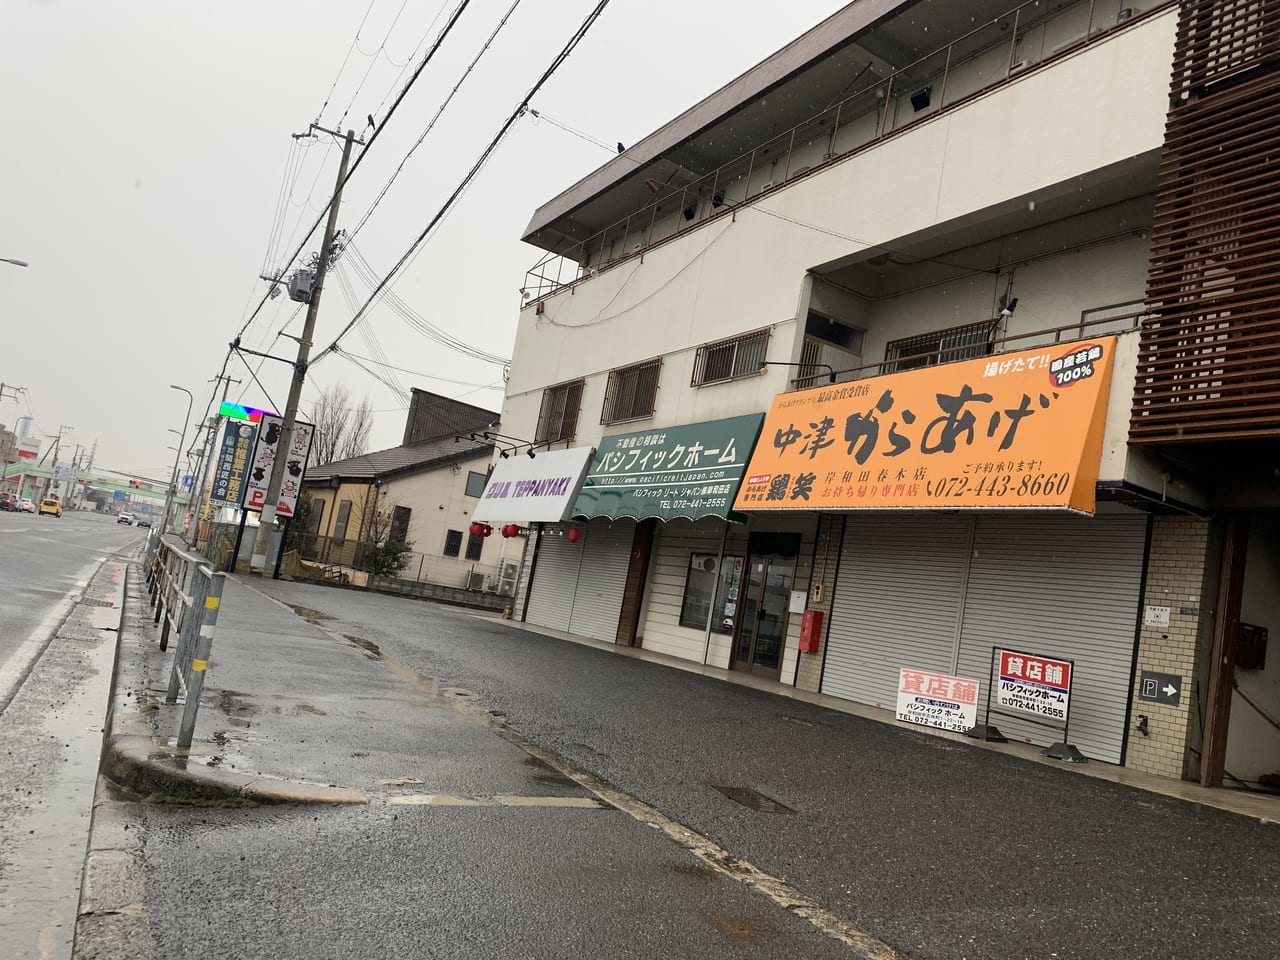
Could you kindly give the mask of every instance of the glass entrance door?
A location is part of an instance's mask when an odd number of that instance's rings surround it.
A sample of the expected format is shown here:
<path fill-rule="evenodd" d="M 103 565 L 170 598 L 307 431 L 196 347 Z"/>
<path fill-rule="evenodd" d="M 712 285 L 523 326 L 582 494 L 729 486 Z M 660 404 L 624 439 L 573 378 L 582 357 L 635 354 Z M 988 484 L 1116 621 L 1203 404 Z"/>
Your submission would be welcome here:
<path fill-rule="evenodd" d="M 739 610 L 737 639 L 733 667 L 776 678 L 780 675 L 788 621 L 788 609 L 795 565 L 794 557 L 751 557 L 743 597 Z"/>

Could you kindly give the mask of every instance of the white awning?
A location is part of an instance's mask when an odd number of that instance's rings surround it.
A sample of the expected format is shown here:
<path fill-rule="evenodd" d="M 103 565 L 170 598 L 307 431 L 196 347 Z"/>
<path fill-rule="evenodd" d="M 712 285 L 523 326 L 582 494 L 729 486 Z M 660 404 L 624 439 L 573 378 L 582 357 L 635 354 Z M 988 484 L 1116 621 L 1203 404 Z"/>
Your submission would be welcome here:
<path fill-rule="evenodd" d="M 580 447 L 563 450 L 538 452 L 532 459 L 524 454 L 497 461 L 479 504 L 473 513 L 473 519 L 478 521 L 528 523 L 533 522 L 558 522 L 566 520 L 575 501 L 594 453 L 593 447 Z"/>

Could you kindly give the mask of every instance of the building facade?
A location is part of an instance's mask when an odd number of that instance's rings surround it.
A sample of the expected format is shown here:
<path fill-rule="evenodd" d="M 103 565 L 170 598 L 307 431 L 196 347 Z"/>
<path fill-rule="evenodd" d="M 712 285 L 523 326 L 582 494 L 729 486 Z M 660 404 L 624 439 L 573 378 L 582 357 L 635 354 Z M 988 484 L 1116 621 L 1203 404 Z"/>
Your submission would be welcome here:
<path fill-rule="evenodd" d="M 1047 745 L 1066 740 L 1089 758 L 1211 784 L 1261 784 L 1280 771 L 1280 685 L 1265 664 L 1277 553 L 1276 408 L 1276 258 L 1272 236 L 1269 98 L 1280 93 L 1280 2 L 971 2 L 858 0 L 537 209 L 523 239 L 545 252 L 527 280 L 501 422 L 537 456 L 497 463 L 482 514 L 529 527 L 514 614 L 533 623 L 673 655 L 892 710 L 973 707 L 1008 737 Z M 551 452 L 561 457 L 557 473 L 532 466 Z"/>

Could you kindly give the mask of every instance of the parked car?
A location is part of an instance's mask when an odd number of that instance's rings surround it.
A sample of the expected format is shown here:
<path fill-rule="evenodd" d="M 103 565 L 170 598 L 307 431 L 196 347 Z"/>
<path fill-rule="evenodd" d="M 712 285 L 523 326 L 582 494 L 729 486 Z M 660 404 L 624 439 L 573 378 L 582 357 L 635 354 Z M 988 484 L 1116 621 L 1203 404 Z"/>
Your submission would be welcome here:
<path fill-rule="evenodd" d="M 4 492 L 0 492 L 0 510 L 7 511 L 17 511 L 19 508 L 19 500 L 12 493 Z"/>
<path fill-rule="evenodd" d="M 122 523 L 130 525 L 134 524 L 134 518 L 131 513 L 123 512 L 118 515 L 117 520 L 118 524 Z"/>
<path fill-rule="evenodd" d="M 136 525 L 139 527 L 144 527 L 149 528 L 152 526 L 152 522 L 149 518 L 143 517 L 139 517 L 136 521 Z"/>
<path fill-rule="evenodd" d="M 20 512 L 35 513 L 36 511 L 36 507 L 33 501 L 28 498 L 24 498 L 20 501 L 19 508 Z"/>
<path fill-rule="evenodd" d="M 55 497 L 47 497 L 41 500 L 38 510 L 38 514 L 42 516 L 47 515 L 58 517 L 62 517 L 62 509 L 60 501 Z"/>

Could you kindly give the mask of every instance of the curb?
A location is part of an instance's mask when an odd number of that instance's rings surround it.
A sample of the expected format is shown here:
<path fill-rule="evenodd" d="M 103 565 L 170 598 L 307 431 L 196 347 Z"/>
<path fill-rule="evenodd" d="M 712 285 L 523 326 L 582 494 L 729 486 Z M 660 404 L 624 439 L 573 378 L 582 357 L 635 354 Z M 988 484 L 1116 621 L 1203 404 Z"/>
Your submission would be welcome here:
<path fill-rule="evenodd" d="M 127 589 L 122 600 L 113 677 L 113 693 L 99 774 L 140 797 L 177 802 L 215 802 L 269 804 L 368 804 L 368 796 L 359 789 L 298 782 L 238 773 L 201 764 L 198 758 L 214 751 L 214 744 L 197 741 L 187 751 L 173 747 L 167 737 L 157 736 L 154 723 L 143 711 L 155 701 L 147 693 L 146 671 L 132 672 L 139 651 L 154 665 L 158 652 L 155 638 L 147 636 L 151 611 L 145 599 L 145 578 L 138 560 L 128 561 Z M 126 611 L 142 622 L 141 630 L 126 623 Z M 163 659 L 170 662 L 172 653 Z"/>
<path fill-rule="evenodd" d="M 189 759 L 201 750 L 180 750 L 149 737 L 112 734 L 104 754 L 101 774 L 143 797 L 156 796 L 176 800 L 249 801 L 260 804 L 367 804 L 369 798 L 361 791 L 353 788 L 335 787 L 258 777 L 212 768 Z"/>

